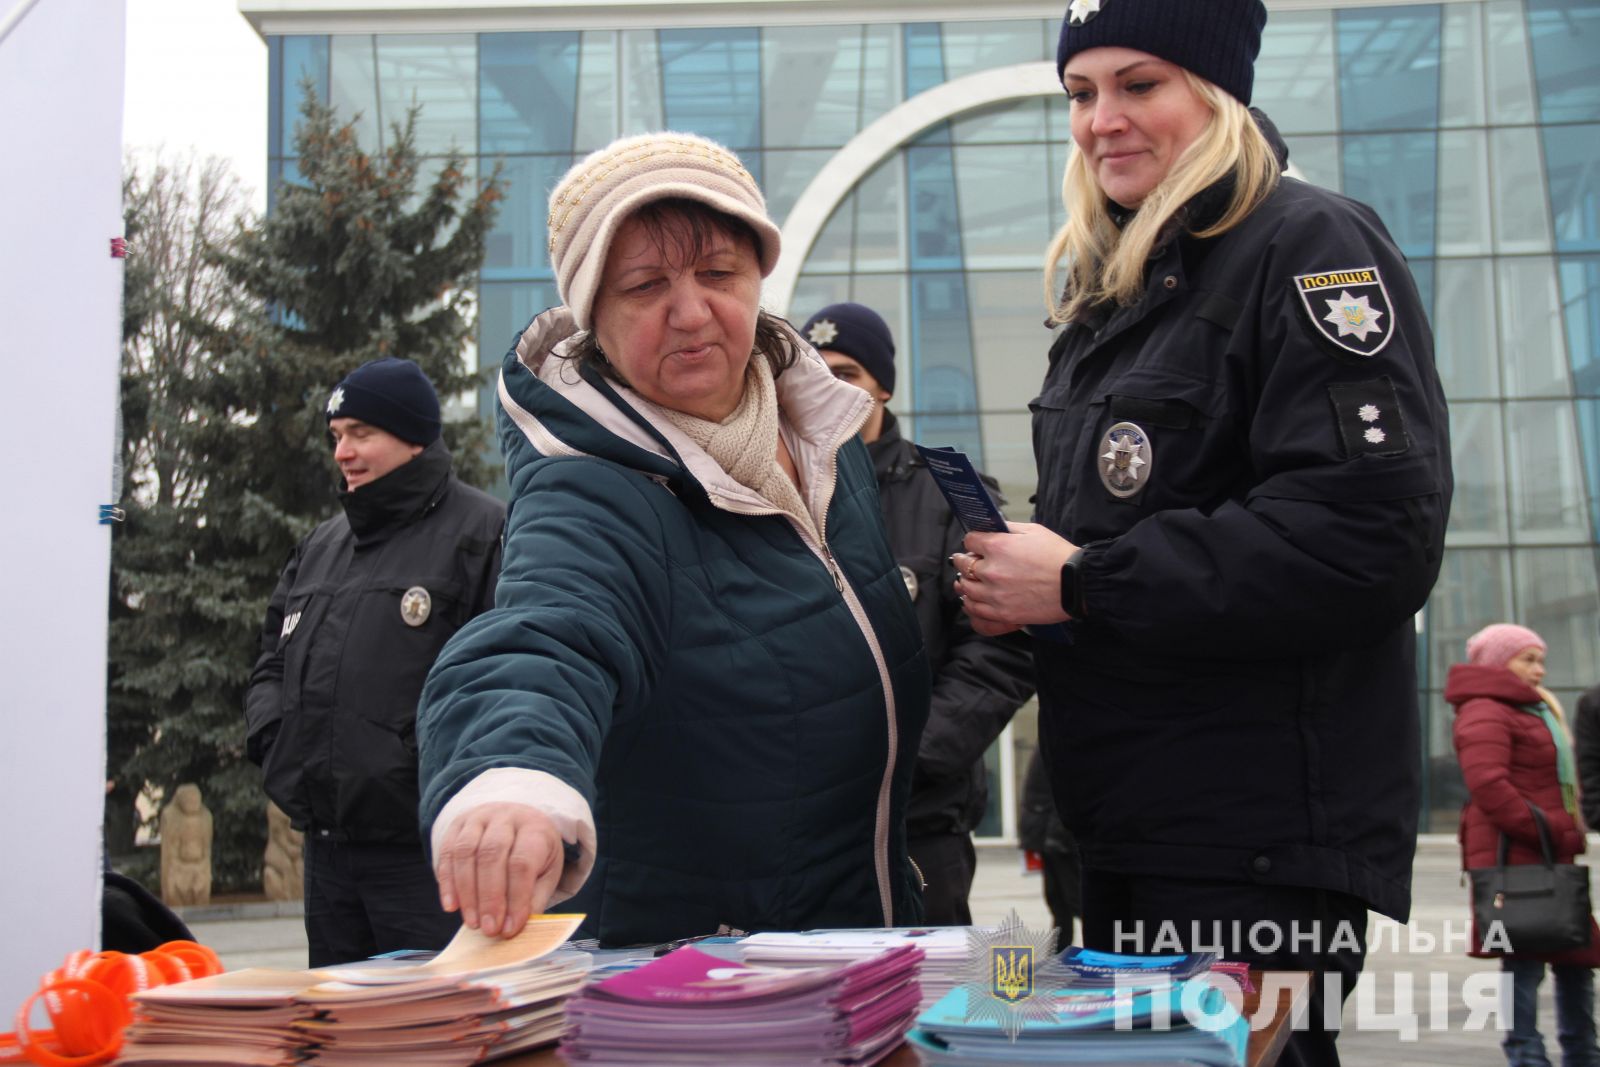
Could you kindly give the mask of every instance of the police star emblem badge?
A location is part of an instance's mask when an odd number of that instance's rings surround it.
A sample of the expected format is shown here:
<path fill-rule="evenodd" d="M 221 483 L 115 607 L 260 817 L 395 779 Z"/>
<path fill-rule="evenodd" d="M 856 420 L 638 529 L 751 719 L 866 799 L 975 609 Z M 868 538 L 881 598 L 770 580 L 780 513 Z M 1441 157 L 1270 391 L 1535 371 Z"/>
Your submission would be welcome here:
<path fill-rule="evenodd" d="M 1386 346 L 1392 335 L 1392 306 L 1380 273 L 1374 266 L 1296 275 L 1294 284 L 1312 327 L 1323 337 L 1343 350 L 1365 357 L 1374 356 Z"/>
<path fill-rule="evenodd" d="M 1073 26 L 1079 26 L 1091 20 L 1100 13 L 1102 9 L 1111 0 L 1071 0 L 1068 11 L 1069 24 Z"/>
<path fill-rule="evenodd" d="M 330 396 L 327 403 L 326 411 L 328 415 L 335 415 L 339 410 L 342 405 L 344 398 L 344 392 L 342 387 L 337 387 Z"/>
<path fill-rule="evenodd" d="M 1124 499 L 1137 495 L 1148 483 L 1153 466 L 1153 450 L 1147 433 L 1139 425 L 1129 422 L 1118 422 L 1109 428 L 1104 435 L 1099 451 L 1097 465 L 1102 484 L 1115 498 Z"/>
<path fill-rule="evenodd" d="M 829 344 L 838 337 L 838 326 L 829 319 L 822 319 L 813 324 L 807 335 L 809 341 L 816 347 L 820 348 Z"/>
<path fill-rule="evenodd" d="M 1056 991 L 1070 984 L 1071 974 L 1060 962 L 1056 950 L 1057 931 L 1035 932 L 1025 927 L 1014 910 L 994 930 L 972 927 L 968 934 L 968 952 L 964 973 L 965 981 L 958 987 L 965 993 L 965 1018 L 968 1022 L 993 1021 L 1015 1042 L 1026 1021 L 1054 1022 L 1057 1015 Z"/>
<path fill-rule="evenodd" d="M 424 624 L 431 614 L 431 598 L 429 592 L 421 586 L 413 586 L 405 591 L 400 602 L 400 611 L 403 621 L 409 626 L 418 627 Z"/>
<path fill-rule="evenodd" d="M 915 602 L 919 589 L 919 581 L 914 571 L 905 565 L 899 565 L 899 570 L 910 598 Z"/>

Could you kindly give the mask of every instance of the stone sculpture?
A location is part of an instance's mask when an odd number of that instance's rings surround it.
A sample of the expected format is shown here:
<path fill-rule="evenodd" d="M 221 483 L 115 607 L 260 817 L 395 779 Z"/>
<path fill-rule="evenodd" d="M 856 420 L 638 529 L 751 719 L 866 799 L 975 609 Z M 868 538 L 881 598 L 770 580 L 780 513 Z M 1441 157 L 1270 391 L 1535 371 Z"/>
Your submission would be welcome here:
<path fill-rule="evenodd" d="M 198 786 L 188 782 L 177 789 L 173 802 L 166 806 L 160 817 L 161 843 L 161 892 L 163 900 L 170 906 L 206 905 L 210 902 L 212 880 L 211 857 L 213 830 L 212 815 L 203 803 Z"/>

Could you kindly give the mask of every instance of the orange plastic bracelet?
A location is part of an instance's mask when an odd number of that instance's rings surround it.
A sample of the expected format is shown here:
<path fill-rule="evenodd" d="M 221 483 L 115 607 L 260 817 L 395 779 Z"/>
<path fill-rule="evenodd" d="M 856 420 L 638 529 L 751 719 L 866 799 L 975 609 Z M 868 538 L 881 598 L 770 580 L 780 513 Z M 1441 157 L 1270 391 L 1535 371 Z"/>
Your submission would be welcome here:
<path fill-rule="evenodd" d="M 179 940 L 135 956 L 119 952 L 79 950 L 69 954 L 63 966 L 44 976 L 39 989 L 28 998 L 16 1014 L 16 1031 L 0 1034 L 0 1064 L 28 1062 L 43 1067 L 89 1067 L 110 1062 L 121 1049 L 132 1015 L 131 996 L 153 987 L 221 973 L 224 969 L 214 950 L 194 942 Z M 42 997 L 51 1028 L 34 1030 L 29 1021 L 34 1006 Z"/>
<path fill-rule="evenodd" d="M 124 1029 L 132 1019 L 127 997 L 117 995 L 99 983 L 88 979 L 68 978 L 36 991 L 25 1001 L 17 1013 L 15 1034 L 0 1035 L 0 1040 L 15 1044 L 23 1059 L 43 1067 L 82 1067 L 109 1062 L 122 1047 Z M 56 1029 L 35 1031 L 28 1020 L 33 1007 L 40 997 L 45 998 L 46 1011 Z M 58 1044 L 63 1052 L 58 1053 L 44 1046 L 44 1040 Z"/>

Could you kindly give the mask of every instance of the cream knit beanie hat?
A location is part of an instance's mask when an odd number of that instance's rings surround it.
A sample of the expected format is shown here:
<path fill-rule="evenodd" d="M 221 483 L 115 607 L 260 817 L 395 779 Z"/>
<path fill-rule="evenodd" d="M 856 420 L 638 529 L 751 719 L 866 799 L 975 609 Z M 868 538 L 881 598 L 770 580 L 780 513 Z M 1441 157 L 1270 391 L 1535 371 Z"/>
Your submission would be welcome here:
<path fill-rule="evenodd" d="M 758 253 L 763 278 L 775 268 L 780 250 L 780 230 L 767 215 L 762 192 L 736 155 L 716 142 L 691 134 L 664 131 L 621 139 L 595 152 L 571 168 L 553 190 L 549 202 L 549 252 L 562 302 L 570 309 L 579 329 L 591 330 L 594 299 L 600 283 L 611 241 L 629 214 L 652 201 L 668 198 L 692 198 L 750 225 L 759 239 Z"/>

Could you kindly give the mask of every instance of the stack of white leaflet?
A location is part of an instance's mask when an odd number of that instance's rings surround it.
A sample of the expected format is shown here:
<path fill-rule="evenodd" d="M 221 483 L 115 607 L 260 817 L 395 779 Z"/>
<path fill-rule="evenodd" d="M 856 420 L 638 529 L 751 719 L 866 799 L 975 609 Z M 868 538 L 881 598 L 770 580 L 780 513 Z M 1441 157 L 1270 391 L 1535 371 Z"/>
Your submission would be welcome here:
<path fill-rule="evenodd" d="M 819 964 L 851 962 L 894 948 L 912 946 L 922 949 L 924 956 L 921 975 L 922 997 L 921 1009 L 926 1009 L 963 980 L 961 975 L 968 956 L 969 940 L 968 927 L 928 927 L 918 928 L 817 930 L 798 933 L 774 932 L 753 934 L 739 943 L 742 960 L 769 966 L 815 966 Z"/>

